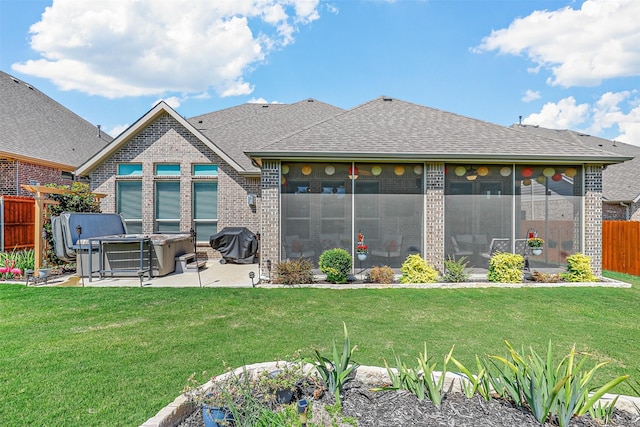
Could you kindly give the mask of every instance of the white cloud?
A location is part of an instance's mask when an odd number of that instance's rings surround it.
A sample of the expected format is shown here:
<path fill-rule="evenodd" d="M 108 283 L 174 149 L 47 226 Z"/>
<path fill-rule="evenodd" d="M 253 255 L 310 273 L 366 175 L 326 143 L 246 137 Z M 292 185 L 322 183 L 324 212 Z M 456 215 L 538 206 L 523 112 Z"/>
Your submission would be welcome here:
<path fill-rule="evenodd" d="M 269 102 L 263 98 L 262 97 L 258 98 L 256 98 L 254 97 L 247 101 L 247 103 L 266 104 L 278 104 L 281 102 L 275 101 Z"/>
<path fill-rule="evenodd" d="M 581 104 L 576 104 L 575 98 L 571 96 L 560 100 L 558 103 L 547 102 L 539 113 L 535 113 L 528 116 L 523 120 L 524 124 L 538 125 L 543 127 L 555 129 L 573 129 L 584 123 L 588 119 L 589 105 L 585 103 Z"/>
<path fill-rule="evenodd" d="M 114 126 L 109 130 L 107 132 L 110 136 L 114 138 L 127 129 L 130 125 L 131 124 L 123 124 L 119 125 Z"/>
<path fill-rule="evenodd" d="M 243 78 L 246 71 L 265 59 L 272 49 L 281 48 L 293 42 L 298 28 L 319 18 L 318 10 L 319 0 L 241 0 L 227 1 L 183 0 L 159 1 L 155 0 L 119 1 L 54 0 L 52 5 L 46 8 L 41 20 L 31 26 L 31 47 L 40 54 L 41 58 L 13 64 L 12 68 L 18 72 L 51 80 L 63 90 L 74 90 L 110 98 L 147 95 L 161 96 L 170 92 L 203 95 L 212 89 L 220 96 L 244 95 L 253 92 L 253 86 Z"/>
<path fill-rule="evenodd" d="M 544 105 L 539 113 L 532 114 L 523 119 L 523 124 L 537 125 L 548 128 L 559 129 L 581 130 L 591 134 L 640 146 L 640 100 L 637 89 L 633 91 L 609 92 L 602 94 L 598 100 L 591 105 L 587 103 L 577 103 L 575 98 L 571 96 L 560 100 L 556 103 L 550 101 Z M 609 137 L 604 134 L 610 134 L 614 137 Z"/>
<path fill-rule="evenodd" d="M 497 51 L 502 54 L 525 55 L 537 65 L 531 72 L 537 72 L 542 68 L 551 70 L 552 76 L 546 81 L 550 84 L 567 87 L 576 86 L 595 86 L 605 79 L 640 75 L 640 29 L 638 18 L 640 14 L 640 0 L 588 0 L 583 3 L 580 9 L 565 8 L 554 11 L 536 11 L 525 17 L 514 20 L 507 29 L 493 30 L 489 36 L 485 37 L 476 51 Z"/>
<path fill-rule="evenodd" d="M 527 90 L 525 94 L 521 99 L 524 102 L 530 102 L 541 98 L 540 92 L 539 91 Z"/>
<path fill-rule="evenodd" d="M 175 109 L 179 108 L 181 104 L 181 100 L 178 97 L 174 96 L 170 96 L 172 97 L 158 99 L 153 103 L 153 107 L 154 106 L 160 102 L 163 101 L 172 108 Z"/>

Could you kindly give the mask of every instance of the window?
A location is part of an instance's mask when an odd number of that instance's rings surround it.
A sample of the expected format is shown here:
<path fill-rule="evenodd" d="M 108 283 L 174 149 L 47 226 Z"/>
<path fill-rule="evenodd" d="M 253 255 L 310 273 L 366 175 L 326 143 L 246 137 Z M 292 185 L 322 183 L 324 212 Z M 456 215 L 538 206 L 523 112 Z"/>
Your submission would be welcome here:
<path fill-rule="evenodd" d="M 135 234 L 142 233 L 142 181 L 130 181 L 125 181 L 117 182 L 117 212 L 124 217 L 127 228 L 127 232 Z"/>
<path fill-rule="evenodd" d="M 193 218 L 195 226 L 196 238 L 197 241 L 208 242 L 210 237 L 217 233 L 217 212 L 218 190 L 218 183 L 210 181 L 199 181 L 193 183 Z"/>
<path fill-rule="evenodd" d="M 157 181 L 155 184 L 155 223 L 157 232 L 180 232 L 180 181 Z"/>
<path fill-rule="evenodd" d="M 117 165 L 118 170 L 117 174 L 120 176 L 142 176 L 143 172 L 142 168 L 142 164 L 132 164 L 126 163 Z"/>
<path fill-rule="evenodd" d="M 218 165 L 212 164 L 194 164 L 193 167 L 193 176 L 196 177 L 206 176 L 207 177 L 218 176 Z"/>
<path fill-rule="evenodd" d="M 155 176 L 180 176 L 180 164 L 155 164 Z"/>

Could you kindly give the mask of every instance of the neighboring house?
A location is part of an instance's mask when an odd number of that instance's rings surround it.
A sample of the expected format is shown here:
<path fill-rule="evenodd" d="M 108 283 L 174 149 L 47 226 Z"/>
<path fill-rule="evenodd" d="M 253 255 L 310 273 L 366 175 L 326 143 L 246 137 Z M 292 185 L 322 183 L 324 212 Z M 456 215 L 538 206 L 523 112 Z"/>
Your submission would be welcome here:
<path fill-rule="evenodd" d="M 113 139 L 99 129 L 44 94 L 31 85 L 12 76 L 0 71 L 0 194 L 19 196 L 33 196 L 20 186 L 24 184 L 43 184 L 51 183 L 69 185 L 74 181 L 73 171 Z"/>
<path fill-rule="evenodd" d="M 570 130 L 559 130 L 544 128 L 532 125 L 513 124 L 512 128 L 522 130 L 534 134 L 567 141 L 577 142 L 587 147 L 591 147 L 634 158 L 626 162 L 609 166 L 603 170 L 603 220 L 629 220 L 640 221 L 640 187 L 638 177 L 638 170 L 640 170 L 640 147 L 616 141 L 609 140 Z"/>
<path fill-rule="evenodd" d="M 382 96 L 347 111 L 311 99 L 288 105 L 248 104 L 186 120 L 162 102 L 75 171 L 79 175 L 90 175 L 92 190 L 108 195 L 102 201 L 103 211 L 123 213 L 130 229 L 145 232 L 186 230 L 195 225 L 201 246 L 206 247 L 210 235 L 226 226 L 244 226 L 261 235 L 261 274 L 267 275 L 268 266 L 283 259 L 305 257 L 316 263 L 323 250 L 340 246 L 355 255 L 356 235 L 361 232 L 370 251 L 364 265 L 385 264 L 397 269 L 408 254 L 418 253 L 441 269 L 446 256 L 468 255 L 474 265 L 484 268 L 493 249 L 522 252 L 524 240 L 533 230 L 550 243 L 560 244 L 567 250 L 545 250 L 543 256 L 530 259 L 534 268 L 562 267 L 568 254 L 580 251 L 592 257 L 594 273 L 601 274 L 602 167 L 632 158 L 575 142 L 549 138 Z"/>

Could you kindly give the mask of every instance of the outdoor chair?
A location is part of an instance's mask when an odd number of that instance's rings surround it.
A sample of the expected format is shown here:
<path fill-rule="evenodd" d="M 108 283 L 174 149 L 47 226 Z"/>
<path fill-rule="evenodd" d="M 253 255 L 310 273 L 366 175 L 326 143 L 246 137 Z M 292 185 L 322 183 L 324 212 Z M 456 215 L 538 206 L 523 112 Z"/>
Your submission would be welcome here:
<path fill-rule="evenodd" d="M 454 236 L 451 236 L 451 240 L 454 252 L 454 257 L 456 258 L 466 256 L 470 256 L 474 254 L 475 253 L 471 250 L 465 249 L 461 249 L 458 243 L 458 242 Z"/>
<path fill-rule="evenodd" d="M 480 253 L 480 256 L 484 258 L 489 259 L 497 252 L 511 252 L 511 244 L 509 238 L 493 238 L 491 241 L 488 252 Z"/>
<path fill-rule="evenodd" d="M 311 249 L 308 249 L 310 242 L 301 240 L 298 235 L 292 235 L 288 236 L 285 236 L 285 253 L 286 257 L 290 259 L 305 258 L 310 258 L 315 256 L 315 251 Z"/>
<path fill-rule="evenodd" d="M 376 257 L 385 258 L 400 258 L 401 252 L 403 237 L 402 235 L 385 235 L 382 240 L 382 244 L 381 247 L 376 248 L 370 251 L 371 255 Z"/>
<path fill-rule="evenodd" d="M 527 239 L 515 239 L 515 252 L 516 254 L 525 255 L 527 246 Z"/>

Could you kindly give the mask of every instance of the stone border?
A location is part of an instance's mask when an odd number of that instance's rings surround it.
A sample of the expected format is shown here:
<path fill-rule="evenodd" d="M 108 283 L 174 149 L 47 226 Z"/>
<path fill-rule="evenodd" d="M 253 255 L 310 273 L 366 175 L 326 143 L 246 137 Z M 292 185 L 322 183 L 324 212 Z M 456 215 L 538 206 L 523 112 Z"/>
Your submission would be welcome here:
<path fill-rule="evenodd" d="M 174 427 L 178 425 L 192 413 L 193 409 L 186 396 L 182 394 L 139 427 Z M 371 366 L 358 366 L 354 377 L 359 381 L 366 384 L 378 384 L 390 381 L 386 368 Z M 264 362 L 247 365 L 218 376 L 220 380 L 232 375 L 240 375 L 244 372 L 256 375 L 265 370 L 276 370 L 280 365 L 290 363 L 286 361 L 278 361 L 274 362 Z M 617 396 L 616 408 L 632 413 L 640 408 L 640 398 L 631 396 L 606 394 L 600 400 L 603 405 L 613 401 Z M 443 388 L 446 392 L 454 392 L 463 393 L 462 384 L 466 377 L 462 374 L 446 372 Z M 307 374 L 313 370 L 313 365 L 307 363 L 304 369 Z M 205 389 L 211 387 L 212 380 L 201 386 Z M 434 376 L 439 379 L 441 372 L 434 372 Z"/>

